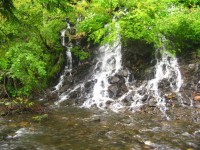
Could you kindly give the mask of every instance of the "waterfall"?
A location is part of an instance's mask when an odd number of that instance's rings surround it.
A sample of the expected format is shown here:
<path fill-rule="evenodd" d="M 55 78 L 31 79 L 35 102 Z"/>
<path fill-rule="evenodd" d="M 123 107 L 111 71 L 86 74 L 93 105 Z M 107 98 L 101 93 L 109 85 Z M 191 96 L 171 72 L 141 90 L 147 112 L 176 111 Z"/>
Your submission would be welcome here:
<path fill-rule="evenodd" d="M 64 28 L 61 32 L 61 43 L 64 48 L 65 46 L 65 36 L 66 30 Z"/>
<path fill-rule="evenodd" d="M 115 74 L 122 68 L 121 59 L 122 59 L 121 52 L 121 46 L 120 39 L 117 39 L 114 43 L 113 45 L 106 44 L 100 47 L 98 51 L 99 51 L 99 55 L 98 56 L 96 65 L 94 71 L 93 80 L 97 81 L 96 82 L 94 86 L 92 94 L 92 98 L 90 98 L 84 102 L 83 107 L 87 107 L 88 108 L 94 105 L 95 105 L 100 108 L 102 108 L 106 107 L 106 102 L 109 100 L 113 100 L 109 98 L 108 89 L 109 85 L 108 78 L 109 76 L 113 76 Z"/>
<path fill-rule="evenodd" d="M 179 68 L 176 57 L 172 56 L 166 49 L 164 45 L 159 49 L 157 49 L 156 56 L 156 60 L 157 62 L 154 68 L 155 69 L 154 74 L 154 78 L 145 82 L 137 88 L 135 85 L 129 85 L 127 77 L 126 77 L 125 81 L 128 91 L 119 98 L 109 98 L 108 89 L 109 85 L 108 79 L 110 76 L 114 76 L 117 72 L 123 68 L 121 62 L 122 57 L 120 40 L 118 38 L 113 46 L 107 44 L 99 48 L 98 60 L 95 67 L 94 71 L 93 80 L 96 80 L 92 93 L 92 97 L 88 99 L 84 102 L 83 107 L 89 108 L 93 106 L 96 106 L 101 109 L 108 108 L 116 112 L 129 110 L 134 112 L 140 110 L 143 105 L 147 104 L 154 102 L 155 104 L 161 111 L 164 114 L 168 117 L 166 114 L 167 109 L 166 102 L 166 94 L 168 93 L 163 93 L 159 88 L 159 84 L 165 81 L 169 83 L 170 91 L 174 93 L 178 98 L 181 102 L 181 94 L 179 93 L 183 82 L 181 76 Z M 128 106 L 125 102 L 125 99 L 130 103 Z M 162 56 L 158 57 L 159 53 Z"/>
<path fill-rule="evenodd" d="M 72 58 L 71 49 L 70 51 L 71 47 L 67 47 L 66 50 L 67 48 L 66 52 L 66 56 L 67 62 L 65 67 L 64 72 L 60 77 L 58 84 L 54 87 L 57 91 L 58 90 L 63 86 L 64 78 L 67 74 L 68 72 L 71 76 L 72 66 Z"/>
<path fill-rule="evenodd" d="M 154 67 L 154 75 L 153 79 L 144 81 L 139 86 L 136 84 L 132 84 L 139 82 L 135 80 L 133 83 L 129 83 L 129 76 L 130 72 L 128 71 L 125 72 L 126 75 L 121 75 L 120 72 L 126 69 L 122 64 L 122 57 L 120 36 L 117 37 L 113 44 L 105 44 L 99 48 L 97 53 L 96 59 L 96 63 L 94 67 L 92 75 L 88 78 L 60 95 L 59 100 L 56 104 L 64 101 L 70 99 L 70 94 L 73 95 L 78 95 L 78 99 L 85 100 L 81 107 L 89 108 L 96 107 L 102 109 L 109 109 L 115 112 L 133 111 L 131 112 L 140 111 L 142 106 L 147 105 L 159 108 L 162 113 L 169 119 L 167 114 L 168 106 L 167 106 L 170 94 L 178 100 L 180 104 L 183 104 L 181 95 L 180 90 L 183 82 L 176 57 L 169 53 L 166 49 L 164 41 L 162 47 L 158 48 L 155 54 L 156 64 Z M 71 63 L 71 59 L 70 48 L 68 48 L 67 55 L 67 65 L 63 76 L 61 76 L 59 84 L 55 87 L 58 89 L 62 86 L 64 77 L 66 73 L 71 71 L 72 68 Z M 89 93 L 86 93 L 85 90 L 87 82 L 94 82 L 93 86 Z M 126 90 L 121 90 L 120 87 L 123 87 Z M 110 79 L 114 79 L 111 83 Z M 111 92 L 113 95 L 110 94 L 110 90 Z"/>
<path fill-rule="evenodd" d="M 176 94 L 178 97 L 181 96 L 179 93 L 181 87 L 183 82 L 177 61 L 177 59 L 175 56 L 171 56 L 171 55 L 166 49 L 164 45 L 162 48 L 158 49 L 156 53 L 161 53 L 161 58 L 155 58 L 157 59 L 157 63 L 155 66 L 155 72 L 154 79 L 148 81 L 148 82 L 145 88 L 146 92 L 146 96 L 148 96 L 148 99 L 149 101 L 153 99 L 153 100 L 164 114 L 166 114 L 167 107 L 166 106 L 166 97 L 165 99 L 166 93 L 161 94 L 161 90 L 159 89 L 159 85 L 162 81 L 166 81 L 171 85 L 169 85 L 171 89 L 170 91 Z"/>
<path fill-rule="evenodd" d="M 166 113 L 168 109 L 166 103 L 166 99 L 167 93 L 162 93 L 162 89 L 159 89 L 159 84 L 160 84 L 164 81 L 168 82 L 170 87 L 169 91 L 174 94 L 175 94 L 178 99 L 182 105 L 182 99 L 180 91 L 183 82 L 177 61 L 177 58 L 173 56 L 166 50 L 165 46 L 164 46 L 157 50 L 156 54 L 156 60 L 157 62 L 154 68 L 155 69 L 154 74 L 154 78 L 150 80 L 146 81 L 142 81 L 144 82 L 138 87 L 134 85 L 131 86 L 127 85 L 129 91 L 122 96 L 117 100 L 116 100 L 111 104 L 110 108 L 114 111 L 116 112 L 123 111 L 127 110 L 135 112 L 135 111 L 139 111 L 142 106 L 146 104 L 148 105 L 152 105 L 153 104 L 149 104 L 153 102 L 155 106 L 157 106 L 165 116 L 169 119 L 169 118 Z M 124 102 L 124 100 L 129 101 L 130 105 L 127 106 Z M 162 54 L 160 58 L 159 59 L 158 54 Z"/>
<path fill-rule="evenodd" d="M 65 66 L 63 74 L 60 76 L 58 84 L 54 87 L 56 91 L 60 90 L 60 89 L 63 85 L 65 76 L 69 73 L 69 75 L 71 75 L 72 67 L 72 60 L 71 47 L 72 49 L 71 44 L 71 43 L 67 45 L 70 45 L 70 46 L 67 46 L 66 43 L 65 39 L 67 30 L 66 29 L 62 29 L 64 30 L 61 30 L 61 42 L 62 46 L 66 49 L 66 66 Z M 67 23 L 67 28 L 69 33 L 71 29 L 71 28 L 69 23 Z"/>

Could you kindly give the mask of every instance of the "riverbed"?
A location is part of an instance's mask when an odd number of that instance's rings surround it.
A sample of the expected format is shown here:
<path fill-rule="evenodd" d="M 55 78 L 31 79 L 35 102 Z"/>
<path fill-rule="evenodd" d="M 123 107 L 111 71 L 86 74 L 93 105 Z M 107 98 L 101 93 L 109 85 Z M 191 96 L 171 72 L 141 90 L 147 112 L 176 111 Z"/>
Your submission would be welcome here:
<path fill-rule="evenodd" d="M 200 149 L 200 124 L 184 119 L 170 119 L 168 120 L 160 114 L 151 115 L 153 114 L 147 112 L 125 113 L 116 113 L 109 111 L 86 109 L 72 106 L 58 107 L 51 107 L 47 118 L 38 122 L 33 120 L 34 114 L 23 114 L 12 116 L 6 116 L 0 119 L 0 149 L 3 150 L 74 150 L 152 150 L 166 150 L 170 149 L 177 150 L 196 150 Z"/>

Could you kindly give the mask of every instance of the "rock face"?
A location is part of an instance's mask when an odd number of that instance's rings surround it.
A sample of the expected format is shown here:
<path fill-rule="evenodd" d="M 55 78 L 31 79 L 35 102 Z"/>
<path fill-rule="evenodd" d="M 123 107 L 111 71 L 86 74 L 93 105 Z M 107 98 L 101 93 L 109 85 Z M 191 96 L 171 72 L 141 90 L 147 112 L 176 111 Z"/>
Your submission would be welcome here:
<path fill-rule="evenodd" d="M 126 86 L 124 77 L 127 77 L 128 76 L 128 72 L 125 68 L 125 70 L 121 70 L 116 74 L 113 76 L 109 77 L 108 82 L 109 80 L 110 86 L 108 88 L 109 98 L 113 98 L 113 99 L 117 98 L 121 96 L 128 91 L 127 86 Z"/>
<path fill-rule="evenodd" d="M 155 64 L 159 61 L 155 59 L 153 53 L 153 47 L 151 44 L 147 44 L 141 41 L 134 41 L 123 47 L 123 64 L 124 68 L 120 70 L 112 76 L 107 76 L 107 78 L 109 85 L 107 90 L 109 99 L 106 104 L 106 107 L 110 108 L 108 107 L 114 102 L 121 98 L 121 103 L 123 103 L 123 106 L 128 107 L 142 103 L 143 107 L 140 109 L 145 109 L 149 107 L 153 109 L 159 105 L 164 105 L 168 109 L 172 109 L 184 106 L 189 106 L 194 105 L 195 107 L 199 107 L 200 95 L 192 95 L 192 91 L 200 92 L 200 65 L 197 60 L 199 59 L 195 57 L 188 58 L 187 56 L 191 54 L 189 53 L 186 55 L 178 55 L 178 63 L 183 83 L 181 87 L 178 91 L 175 90 L 178 83 L 174 81 L 175 76 L 172 71 L 171 78 L 159 80 L 157 85 L 158 91 L 153 88 L 154 84 L 150 84 L 149 82 L 154 80 L 156 71 Z M 72 76 L 65 77 L 64 85 L 58 93 L 62 96 L 63 93 L 68 93 L 67 101 L 69 101 L 64 104 L 71 105 L 71 104 L 82 105 L 85 100 L 92 97 L 91 93 L 92 93 L 94 86 L 97 81 L 91 80 L 94 72 L 94 65 L 96 72 L 100 72 L 102 62 L 95 64 L 95 60 L 91 59 L 86 62 L 75 66 L 72 72 Z M 169 66 L 163 66 L 164 71 Z M 167 61 L 172 61 L 172 58 L 169 57 Z M 154 96 L 159 96 L 161 100 L 159 100 Z M 166 110 L 166 114 L 171 111 Z M 174 71 L 174 74 L 178 73 Z M 152 92 L 155 92 L 153 96 Z"/>
<path fill-rule="evenodd" d="M 6 95 L 5 88 L 4 90 L 4 85 L 2 84 L 0 84 L 0 98 L 4 98 Z"/>

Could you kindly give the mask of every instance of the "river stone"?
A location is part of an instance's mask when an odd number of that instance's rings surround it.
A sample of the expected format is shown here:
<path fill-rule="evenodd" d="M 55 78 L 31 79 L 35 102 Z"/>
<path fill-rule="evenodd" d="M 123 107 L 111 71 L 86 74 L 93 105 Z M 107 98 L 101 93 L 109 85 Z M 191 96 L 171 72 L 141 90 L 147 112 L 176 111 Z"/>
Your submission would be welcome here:
<path fill-rule="evenodd" d="M 119 82 L 121 80 L 116 76 L 111 76 L 113 77 L 109 77 L 108 82 L 111 84 Z"/>
<path fill-rule="evenodd" d="M 164 95 L 166 99 L 173 99 L 177 98 L 176 94 L 174 93 L 168 93 Z"/>
<path fill-rule="evenodd" d="M 152 99 L 149 99 L 148 104 L 150 107 L 156 107 L 157 103 L 157 102 L 154 98 L 150 98 Z"/>

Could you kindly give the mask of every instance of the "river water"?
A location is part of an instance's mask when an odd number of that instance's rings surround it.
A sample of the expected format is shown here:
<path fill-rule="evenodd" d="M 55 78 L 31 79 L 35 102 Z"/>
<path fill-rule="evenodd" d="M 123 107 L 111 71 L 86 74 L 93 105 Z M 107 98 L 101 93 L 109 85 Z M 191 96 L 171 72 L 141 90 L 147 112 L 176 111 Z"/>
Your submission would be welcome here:
<path fill-rule="evenodd" d="M 200 124 L 195 123 L 186 119 L 184 120 L 167 120 L 158 113 L 153 115 L 147 112 L 125 113 L 120 113 L 122 114 L 107 111 L 93 110 L 69 106 L 67 107 L 49 108 L 51 113 L 47 119 L 40 122 L 34 122 L 32 118 L 34 115 L 27 114 L 15 116 L 7 116 L 0 119 L 0 149 L 3 150 L 79 150 L 148 150 L 154 149 L 159 150 L 178 149 L 176 150 L 191 149 L 200 149 Z M 190 108 L 186 108 L 191 112 Z"/>

